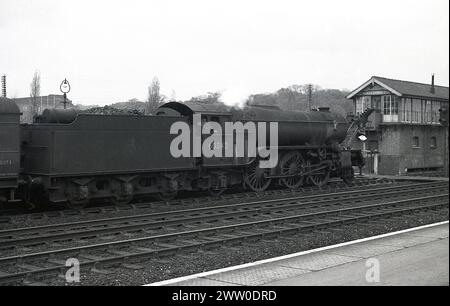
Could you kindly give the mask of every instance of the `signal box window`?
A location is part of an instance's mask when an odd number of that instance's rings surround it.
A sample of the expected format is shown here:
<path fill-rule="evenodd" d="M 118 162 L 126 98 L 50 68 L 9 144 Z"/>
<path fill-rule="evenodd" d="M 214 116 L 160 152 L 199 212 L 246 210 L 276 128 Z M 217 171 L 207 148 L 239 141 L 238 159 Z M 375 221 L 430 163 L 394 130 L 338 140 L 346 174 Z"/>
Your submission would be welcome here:
<path fill-rule="evenodd" d="M 431 137 L 430 142 L 430 148 L 436 148 L 437 146 L 437 138 L 435 137 Z"/>
<path fill-rule="evenodd" d="M 415 148 L 419 148 L 420 146 L 419 137 L 415 136 L 414 138 L 413 136 L 412 142 L 412 146 Z"/>
<path fill-rule="evenodd" d="M 387 96 L 383 96 L 383 100 L 384 104 L 383 103 L 384 108 L 383 110 L 385 115 L 398 115 L 398 105 L 399 100 L 397 96 L 393 95 L 385 95 Z"/>

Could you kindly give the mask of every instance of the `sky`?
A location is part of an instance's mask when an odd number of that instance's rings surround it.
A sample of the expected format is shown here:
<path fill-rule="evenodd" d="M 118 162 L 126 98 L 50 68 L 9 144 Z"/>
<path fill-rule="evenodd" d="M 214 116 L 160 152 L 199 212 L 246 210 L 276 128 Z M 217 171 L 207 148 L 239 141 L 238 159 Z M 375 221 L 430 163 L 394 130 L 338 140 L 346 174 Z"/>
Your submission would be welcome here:
<path fill-rule="evenodd" d="M 29 97 L 31 79 L 36 70 L 41 73 L 41 95 L 59 94 L 59 84 L 66 77 L 72 86 L 68 97 L 76 104 L 91 104 L 104 105 L 135 98 L 146 100 L 147 87 L 155 75 L 159 79 L 162 93 L 182 101 L 208 92 L 221 91 L 226 104 L 240 103 L 250 94 L 271 92 L 293 84 L 313 83 L 325 88 L 354 89 L 369 79 L 372 75 L 428 83 L 435 72 L 437 85 L 449 86 L 449 0 L 316 0 L 312 1 L 266 0 L 172 0 L 152 1 L 48 0 L 0 0 L 0 74 L 7 74 L 8 97 Z"/>

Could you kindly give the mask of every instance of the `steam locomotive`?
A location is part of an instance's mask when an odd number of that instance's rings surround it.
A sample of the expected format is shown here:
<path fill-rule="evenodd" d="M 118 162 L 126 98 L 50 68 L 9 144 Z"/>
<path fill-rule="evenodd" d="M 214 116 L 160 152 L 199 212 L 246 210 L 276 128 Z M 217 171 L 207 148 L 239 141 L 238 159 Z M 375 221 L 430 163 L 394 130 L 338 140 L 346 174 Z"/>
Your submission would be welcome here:
<path fill-rule="evenodd" d="M 142 195 L 153 195 L 163 200 L 171 199 L 181 191 L 207 191 L 217 196 L 229 188 L 240 187 L 259 192 L 266 190 L 272 183 L 295 189 L 308 184 L 319 186 L 326 184 L 331 177 L 339 177 L 346 181 L 353 179 L 353 166 L 362 166 L 363 160 L 360 152 L 342 146 L 350 125 L 345 118 L 326 109 L 311 112 L 283 111 L 276 107 L 260 106 L 248 106 L 242 109 L 230 108 L 223 105 L 169 102 L 161 106 L 153 116 L 107 115 L 78 114 L 75 110 L 48 109 L 32 124 L 19 124 L 20 111 L 15 103 L 4 98 L 0 103 L 0 201 L 13 201 L 19 199 L 33 203 L 59 203 L 75 207 L 83 206 L 95 199 L 106 198 L 117 204 L 130 202 L 134 197 Z M 170 152 L 171 143 L 177 135 L 170 133 L 171 126 L 178 121 L 192 127 L 194 115 L 200 115 L 202 119 L 223 126 L 228 122 L 278 122 L 277 164 L 271 168 L 262 168 L 259 163 L 264 157 L 257 155 L 207 157 L 194 155 L 175 157 Z M 245 142 L 253 136 L 247 132 Z M 229 146 L 238 146 L 236 141 Z"/>

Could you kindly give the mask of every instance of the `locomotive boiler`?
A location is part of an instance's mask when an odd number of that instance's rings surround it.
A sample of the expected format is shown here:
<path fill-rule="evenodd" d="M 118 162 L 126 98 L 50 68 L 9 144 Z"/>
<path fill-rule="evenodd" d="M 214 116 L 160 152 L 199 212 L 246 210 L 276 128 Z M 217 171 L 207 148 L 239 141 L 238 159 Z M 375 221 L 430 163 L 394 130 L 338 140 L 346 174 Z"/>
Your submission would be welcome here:
<path fill-rule="evenodd" d="M 293 111 L 284 111 L 277 107 L 273 106 L 260 106 L 256 105 L 247 107 L 243 109 L 233 110 L 233 121 L 274 122 L 278 122 L 278 144 L 284 146 L 307 145 L 324 145 L 334 143 L 339 143 L 344 140 L 349 124 L 345 118 L 337 114 L 330 112 L 328 108 L 320 108 L 317 110 L 309 112 Z"/>

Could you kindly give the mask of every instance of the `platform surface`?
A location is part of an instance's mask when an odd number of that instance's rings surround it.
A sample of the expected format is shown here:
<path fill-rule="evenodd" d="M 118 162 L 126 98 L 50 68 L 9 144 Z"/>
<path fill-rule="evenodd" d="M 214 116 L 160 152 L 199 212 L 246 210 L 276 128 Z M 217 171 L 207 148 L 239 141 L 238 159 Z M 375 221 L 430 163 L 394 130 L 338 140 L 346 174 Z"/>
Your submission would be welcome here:
<path fill-rule="evenodd" d="M 232 268 L 222 272 L 201 274 L 197 276 L 162 282 L 157 285 L 188 286 L 224 286 L 267 285 L 272 286 L 331 285 L 449 285 L 449 224 L 439 225 L 347 245 L 329 248 L 288 258 L 275 259 L 267 263 L 256 264 L 249 266 Z"/>

